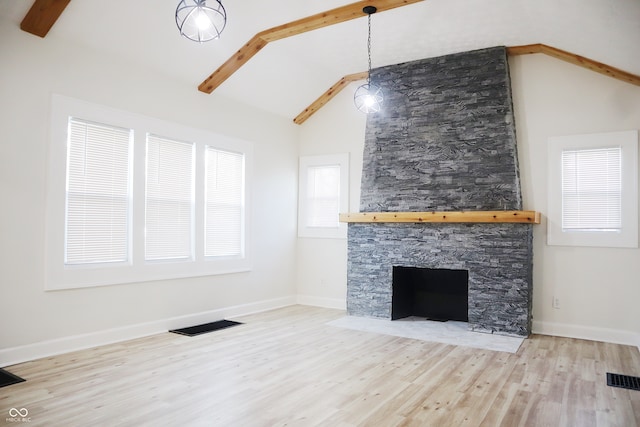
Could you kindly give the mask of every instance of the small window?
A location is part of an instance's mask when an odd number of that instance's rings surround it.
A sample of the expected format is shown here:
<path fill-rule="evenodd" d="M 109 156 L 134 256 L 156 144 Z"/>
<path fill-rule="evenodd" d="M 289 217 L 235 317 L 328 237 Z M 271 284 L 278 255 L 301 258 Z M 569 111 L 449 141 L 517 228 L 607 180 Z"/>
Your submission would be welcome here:
<path fill-rule="evenodd" d="M 549 138 L 548 245 L 629 247 L 638 247 L 637 174 L 637 131 L 557 137 Z"/>
<path fill-rule="evenodd" d="M 306 216 L 302 219 L 306 227 L 314 227 L 335 228 L 339 226 L 337 212 L 339 212 L 340 202 L 340 165 L 327 165 L 325 166 L 314 166 L 307 168 L 307 177 L 306 200 L 307 205 Z"/>
<path fill-rule="evenodd" d="M 594 232 L 598 231 L 613 232 L 620 232 L 622 228 L 622 183 L 621 179 L 622 151 L 621 147 L 612 147 L 608 148 L 582 149 L 568 149 L 562 151 L 562 232 L 575 231 Z"/>
<path fill-rule="evenodd" d="M 299 185 L 299 204 L 298 233 L 300 237 L 346 238 L 346 224 L 339 223 L 339 213 L 348 211 L 348 154 L 340 155 L 316 156 L 305 156 L 300 158 Z"/>

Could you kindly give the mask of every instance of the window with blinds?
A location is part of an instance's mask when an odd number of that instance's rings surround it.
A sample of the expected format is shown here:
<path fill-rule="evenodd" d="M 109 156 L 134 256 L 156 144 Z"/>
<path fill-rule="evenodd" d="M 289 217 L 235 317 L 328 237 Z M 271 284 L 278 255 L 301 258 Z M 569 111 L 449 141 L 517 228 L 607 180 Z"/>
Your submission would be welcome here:
<path fill-rule="evenodd" d="M 347 224 L 339 222 L 339 213 L 348 211 L 349 173 L 349 154 L 341 154 L 301 156 L 299 165 L 298 232 L 298 237 L 323 238 L 347 238 Z"/>
<path fill-rule="evenodd" d="M 622 153 L 620 147 L 577 150 L 562 150 L 562 230 L 587 231 L 620 231 L 622 224 Z"/>
<path fill-rule="evenodd" d="M 243 255 L 244 234 L 243 230 L 244 218 L 244 154 L 220 150 L 212 147 L 206 147 L 205 172 L 205 257 L 235 257 Z"/>
<path fill-rule="evenodd" d="M 329 165 L 325 166 L 317 166 L 309 167 L 307 171 L 307 208 L 304 220 L 307 227 L 331 227 L 335 228 L 339 226 L 338 218 L 340 206 L 340 165 Z"/>
<path fill-rule="evenodd" d="M 193 240 L 194 204 L 195 200 L 194 187 L 194 144 L 176 141 L 147 133 L 146 150 L 146 181 L 145 204 L 145 260 L 150 261 L 177 259 L 190 259 L 193 255 Z"/>
<path fill-rule="evenodd" d="M 549 137 L 547 148 L 548 161 L 547 198 L 547 245 L 598 247 L 638 248 L 638 131 L 620 131 L 615 132 Z"/>
<path fill-rule="evenodd" d="M 246 141 L 157 119 L 54 94 L 52 98 L 46 222 L 45 289 L 53 290 L 245 272 L 251 270 L 251 227 L 247 220 L 251 199 L 252 144 Z"/>
<path fill-rule="evenodd" d="M 65 206 L 65 248 L 64 261 L 66 265 L 124 262 L 130 258 L 129 246 L 131 207 L 131 150 L 133 130 L 71 118 L 68 121 L 66 201 Z"/>

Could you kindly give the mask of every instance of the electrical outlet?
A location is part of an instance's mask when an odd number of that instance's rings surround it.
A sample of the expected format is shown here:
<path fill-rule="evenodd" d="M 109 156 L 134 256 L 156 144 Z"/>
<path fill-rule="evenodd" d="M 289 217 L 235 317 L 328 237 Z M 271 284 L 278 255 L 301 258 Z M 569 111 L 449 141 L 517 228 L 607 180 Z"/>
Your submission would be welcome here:
<path fill-rule="evenodd" d="M 560 302 L 559 298 L 554 296 L 553 298 L 552 305 L 554 309 L 560 309 Z"/>

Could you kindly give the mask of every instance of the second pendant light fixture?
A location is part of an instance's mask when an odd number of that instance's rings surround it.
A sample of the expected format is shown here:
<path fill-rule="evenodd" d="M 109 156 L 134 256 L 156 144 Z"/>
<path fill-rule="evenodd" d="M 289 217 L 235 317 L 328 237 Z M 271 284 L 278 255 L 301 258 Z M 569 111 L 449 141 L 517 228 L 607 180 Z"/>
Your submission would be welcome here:
<path fill-rule="evenodd" d="M 374 113 L 380 111 L 384 100 L 383 93 L 380 87 L 371 83 L 371 15 L 377 11 L 377 8 L 373 6 L 365 6 L 362 11 L 368 15 L 368 37 L 367 42 L 368 64 L 368 71 L 367 82 L 356 89 L 354 96 L 354 102 L 357 109 L 365 114 Z"/>

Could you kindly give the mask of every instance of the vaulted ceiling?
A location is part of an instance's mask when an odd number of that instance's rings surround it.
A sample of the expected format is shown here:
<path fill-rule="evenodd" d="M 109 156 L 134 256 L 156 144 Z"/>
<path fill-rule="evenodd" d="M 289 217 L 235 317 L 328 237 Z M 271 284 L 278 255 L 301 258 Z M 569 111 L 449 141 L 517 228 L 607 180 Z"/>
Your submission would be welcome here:
<path fill-rule="evenodd" d="M 585 57 L 640 76 L 640 0 L 425 0 L 372 16 L 372 59 L 374 67 L 498 45 L 513 46 L 541 43 Z M 196 91 L 201 83 L 255 35 L 264 30 L 355 2 L 340 0 L 275 0 L 268 2 L 253 0 L 222 0 L 228 15 L 228 22 L 221 39 L 199 44 L 181 37 L 176 28 L 174 15 L 178 0 L 71 0 L 42 43 L 58 41 L 72 45 L 79 44 L 125 58 L 133 65 L 144 65 L 188 84 Z M 367 21 L 364 17 L 271 42 L 207 96 L 223 95 L 292 119 L 343 76 L 364 71 L 367 66 L 366 49 Z M 33 0 L 1 0 L 0 7 L 1 24 L 20 25 L 32 4 Z"/>

